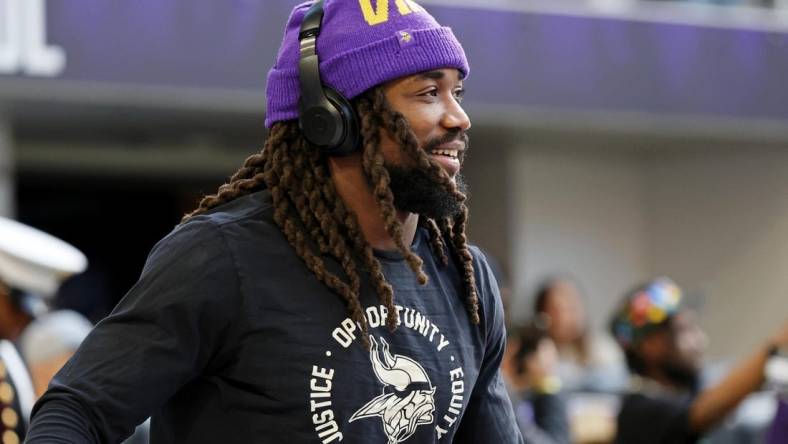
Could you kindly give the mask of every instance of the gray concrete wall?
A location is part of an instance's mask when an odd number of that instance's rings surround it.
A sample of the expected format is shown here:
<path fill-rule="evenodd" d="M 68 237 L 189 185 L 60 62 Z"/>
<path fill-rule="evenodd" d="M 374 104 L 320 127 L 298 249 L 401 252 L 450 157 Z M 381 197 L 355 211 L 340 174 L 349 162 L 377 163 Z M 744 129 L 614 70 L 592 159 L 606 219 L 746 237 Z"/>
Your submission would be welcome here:
<path fill-rule="evenodd" d="M 771 334 L 778 324 L 788 319 L 788 148 L 764 149 L 742 146 L 735 149 L 702 149 L 689 152 L 675 151 L 656 153 L 649 169 L 649 207 L 654 208 L 650 232 L 652 269 L 656 273 L 673 276 L 686 290 L 687 294 L 702 299 L 701 320 L 711 339 L 710 354 L 716 356 L 740 355 Z"/>
<path fill-rule="evenodd" d="M 510 189 L 506 212 L 510 215 L 507 240 L 516 299 L 512 314 L 515 320 L 524 318 L 530 309 L 532 292 L 542 276 L 557 272 L 572 272 L 585 286 L 594 327 L 603 328 L 615 302 L 629 287 L 652 276 L 667 275 L 674 278 L 700 310 L 700 321 L 711 337 L 710 357 L 740 356 L 772 332 L 779 323 L 788 318 L 788 148 L 752 146 L 742 142 L 721 147 L 711 143 L 669 143 L 659 148 L 637 149 L 609 149 L 594 147 L 593 140 L 579 140 L 573 143 L 544 141 L 511 149 L 507 161 Z"/>
<path fill-rule="evenodd" d="M 647 233 L 648 225 L 644 200 L 643 162 L 639 153 L 627 151 L 574 150 L 551 146 L 518 149 L 510 165 L 516 196 L 513 202 L 513 217 L 511 233 L 515 283 L 518 304 L 514 306 L 514 319 L 522 319 L 531 308 L 533 290 L 546 275 L 562 272 L 572 273 L 583 285 L 588 299 L 589 314 L 594 326 L 601 328 L 618 296 L 635 280 L 648 275 Z"/>

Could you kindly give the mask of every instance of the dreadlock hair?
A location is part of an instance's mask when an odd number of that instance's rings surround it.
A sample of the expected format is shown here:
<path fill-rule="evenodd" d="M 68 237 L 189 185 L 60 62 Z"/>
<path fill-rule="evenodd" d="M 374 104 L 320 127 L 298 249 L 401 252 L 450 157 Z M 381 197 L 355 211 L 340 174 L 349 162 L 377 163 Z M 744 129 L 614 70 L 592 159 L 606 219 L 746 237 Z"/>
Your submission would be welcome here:
<path fill-rule="evenodd" d="M 380 263 L 362 233 L 355 213 L 347 207 L 334 188 L 325 160 L 319 149 L 304 139 L 295 120 L 274 123 L 262 151 L 248 157 L 242 167 L 214 194 L 203 197 L 196 209 L 183 217 L 182 222 L 222 204 L 264 188 L 271 192 L 274 209 L 274 221 L 310 271 L 326 286 L 345 300 L 350 317 L 361 329 L 360 341 L 365 349 L 369 349 L 368 327 L 360 301 L 360 274 L 355 257 L 359 258 L 364 271 L 368 274 L 381 304 L 387 308 L 386 325 L 390 331 L 396 329 L 398 318 L 392 286 L 386 280 Z M 451 253 L 460 266 L 465 291 L 464 298 L 472 323 L 479 324 L 478 301 L 472 259 L 465 236 L 467 209 L 464 203 L 465 198 L 441 167 L 421 149 L 404 116 L 390 107 L 381 88 L 374 88 L 354 100 L 353 104 L 359 117 L 363 148 L 362 165 L 380 209 L 388 233 L 422 285 L 427 282 L 427 276 L 422 269 L 422 261 L 402 240 L 402 226 L 398 220 L 380 143 L 383 130 L 413 159 L 418 167 L 429 171 L 436 181 L 449 189 L 462 204 L 458 215 L 435 221 L 420 215 L 419 224 L 429 230 L 431 250 L 443 265 L 447 265 L 446 242 L 451 241 Z M 328 270 L 324 260 L 327 255 L 340 264 L 344 278 Z"/>

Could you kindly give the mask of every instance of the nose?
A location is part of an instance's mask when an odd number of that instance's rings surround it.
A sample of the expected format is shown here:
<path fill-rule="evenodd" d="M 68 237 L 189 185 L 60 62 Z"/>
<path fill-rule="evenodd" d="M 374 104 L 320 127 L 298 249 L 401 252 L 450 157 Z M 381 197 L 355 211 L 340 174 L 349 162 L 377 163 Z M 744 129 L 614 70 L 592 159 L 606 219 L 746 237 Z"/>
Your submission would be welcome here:
<path fill-rule="evenodd" d="M 458 101 L 454 97 L 450 97 L 448 100 L 441 124 L 447 129 L 459 129 L 463 132 L 469 130 L 471 126 L 471 122 L 468 116 Z"/>

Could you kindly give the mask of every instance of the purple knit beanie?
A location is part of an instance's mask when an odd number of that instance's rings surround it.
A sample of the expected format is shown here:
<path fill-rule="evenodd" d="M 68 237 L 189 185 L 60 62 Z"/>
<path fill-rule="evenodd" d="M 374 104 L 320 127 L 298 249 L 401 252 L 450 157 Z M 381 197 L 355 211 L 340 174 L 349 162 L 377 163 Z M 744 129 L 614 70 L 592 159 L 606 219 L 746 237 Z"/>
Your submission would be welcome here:
<path fill-rule="evenodd" d="M 441 27 L 425 9 L 411 0 L 325 0 L 321 31 L 317 41 L 317 51 L 320 61 L 320 72 L 322 81 L 336 90 L 349 100 L 373 87 L 394 79 L 434 69 L 455 68 L 466 78 L 470 70 L 463 50 L 449 27 Z M 298 118 L 299 82 L 299 45 L 298 36 L 304 15 L 314 1 L 308 1 L 295 7 L 288 21 L 275 66 L 269 71 L 266 90 L 267 102 L 266 126 L 270 128 L 276 122 Z"/>

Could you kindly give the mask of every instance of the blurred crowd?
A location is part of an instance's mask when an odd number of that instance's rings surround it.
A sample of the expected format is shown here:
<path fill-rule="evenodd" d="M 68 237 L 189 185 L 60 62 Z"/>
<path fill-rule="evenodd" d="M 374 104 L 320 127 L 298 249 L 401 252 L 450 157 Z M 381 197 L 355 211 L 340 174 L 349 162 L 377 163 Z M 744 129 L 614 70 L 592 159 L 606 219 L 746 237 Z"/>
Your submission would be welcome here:
<path fill-rule="evenodd" d="M 502 368 L 518 422 L 527 442 L 542 443 L 759 443 L 788 443 L 788 358 L 780 356 L 779 351 L 788 347 L 788 323 L 775 327 L 775 334 L 758 342 L 762 344 L 738 364 L 722 369 L 704 366 L 703 353 L 708 340 L 697 319 L 698 313 L 688 304 L 679 287 L 669 278 L 662 277 L 637 285 L 623 295 L 607 321 L 608 331 L 601 333 L 592 331 L 586 310 L 587 299 L 579 282 L 567 275 L 546 278 L 531 298 L 532 306 L 525 323 L 509 326 L 509 338 Z M 501 276 L 503 295 L 510 292 Z"/>

